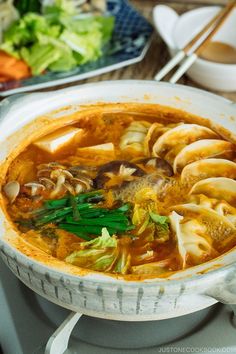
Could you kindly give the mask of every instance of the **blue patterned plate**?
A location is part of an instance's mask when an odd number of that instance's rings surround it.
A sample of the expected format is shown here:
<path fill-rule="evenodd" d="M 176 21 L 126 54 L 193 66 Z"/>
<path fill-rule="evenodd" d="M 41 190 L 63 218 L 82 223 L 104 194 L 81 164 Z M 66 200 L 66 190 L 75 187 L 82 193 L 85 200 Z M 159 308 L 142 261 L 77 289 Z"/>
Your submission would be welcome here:
<path fill-rule="evenodd" d="M 105 50 L 103 57 L 97 60 L 78 67 L 68 72 L 48 72 L 39 76 L 17 81 L 12 81 L 0 84 L 0 96 L 6 96 L 11 94 L 45 88 L 68 83 L 84 79 L 114 70 L 140 61 L 142 60 L 149 46 L 153 28 L 141 14 L 134 9 L 126 0 L 108 0 L 108 10 L 115 18 L 115 27 L 112 40 Z"/>

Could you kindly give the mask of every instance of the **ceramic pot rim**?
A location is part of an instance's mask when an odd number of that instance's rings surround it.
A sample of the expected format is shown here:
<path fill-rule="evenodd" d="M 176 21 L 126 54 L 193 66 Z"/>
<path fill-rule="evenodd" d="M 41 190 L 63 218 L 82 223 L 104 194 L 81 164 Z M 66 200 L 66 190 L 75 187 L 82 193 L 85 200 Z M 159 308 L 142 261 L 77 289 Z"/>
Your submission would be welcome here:
<path fill-rule="evenodd" d="M 74 275 L 70 273 L 59 271 L 27 256 L 12 246 L 3 239 L 0 238 L 0 249 L 12 258 L 17 258 L 17 262 L 28 267 L 35 268 L 35 272 L 45 276 L 45 273 L 49 273 L 54 279 L 60 279 L 62 276 L 67 278 L 72 283 L 78 283 L 81 279 L 87 282 L 96 283 L 119 284 L 129 287 L 144 285 L 147 287 L 152 287 L 156 285 L 160 286 L 164 286 L 174 290 L 175 287 L 184 282 L 189 288 L 194 287 L 201 283 L 209 282 L 210 278 L 215 277 L 219 279 L 226 274 L 236 266 L 236 250 L 234 249 L 225 254 L 224 254 L 217 258 L 218 262 L 226 261 L 226 265 L 219 265 L 219 267 L 214 267 L 215 259 L 201 265 L 200 265 L 202 269 L 198 271 L 199 265 L 188 269 L 194 270 L 194 274 L 185 275 L 181 277 L 161 279 L 162 278 L 156 278 L 141 280 L 134 280 L 117 279 L 104 273 L 101 273 L 93 271 L 86 275 Z M 112 85 L 141 85 L 146 87 L 155 86 L 167 87 L 172 87 L 178 90 L 180 95 L 182 91 L 186 91 L 200 94 L 221 102 L 227 105 L 232 105 L 233 102 L 217 95 L 198 89 L 186 86 L 160 82 L 136 80 L 121 80 L 119 81 L 106 81 L 95 83 L 91 83 L 83 85 L 71 87 L 54 91 L 51 95 L 56 96 L 65 92 L 76 91 L 80 92 L 87 88 L 95 87 L 95 90 L 98 86 L 105 87 Z M 28 95 L 29 98 L 37 95 L 38 99 L 44 98 L 47 93 L 35 93 L 37 94 Z M 14 97 L 3 100 L 10 103 L 14 102 L 15 97 Z M 175 274 L 180 275 L 187 270 L 176 272 Z M 227 264 L 227 256 L 231 257 L 230 261 Z M 7 121 L 3 121 L 2 125 Z M 107 103 L 110 102 L 108 98 Z M 9 115 L 7 111 L 6 116 Z"/>

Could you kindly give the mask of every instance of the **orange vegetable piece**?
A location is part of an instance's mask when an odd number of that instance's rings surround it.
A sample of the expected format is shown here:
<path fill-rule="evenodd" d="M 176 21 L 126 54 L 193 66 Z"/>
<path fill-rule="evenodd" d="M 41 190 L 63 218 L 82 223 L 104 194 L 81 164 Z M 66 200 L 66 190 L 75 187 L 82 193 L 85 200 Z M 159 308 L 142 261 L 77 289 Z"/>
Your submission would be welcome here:
<path fill-rule="evenodd" d="M 31 76 L 31 71 L 27 64 L 22 60 L 17 59 L 10 55 L 2 51 L 0 51 L 0 82 L 4 82 L 12 80 L 19 80 Z"/>

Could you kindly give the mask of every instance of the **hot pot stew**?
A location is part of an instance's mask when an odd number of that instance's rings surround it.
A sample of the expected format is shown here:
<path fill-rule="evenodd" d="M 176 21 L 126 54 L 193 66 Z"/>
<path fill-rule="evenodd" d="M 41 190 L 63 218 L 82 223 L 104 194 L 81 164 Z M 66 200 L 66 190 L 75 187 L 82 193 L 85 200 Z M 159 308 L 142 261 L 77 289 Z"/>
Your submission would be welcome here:
<path fill-rule="evenodd" d="M 38 138 L 30 143 L 10 164 L 3 189 L 7 212 L 25 241 L 58 259 L 76 266 L 92 270 L 116 274 L 153 275 L 160 277 L 210 260 L 229 250 L 236 245 L 236 180 L 235 145 L 208 127 L 176 117 L 174 111 L 167 114 L 168 118 L 163 119 L 161 108 L 157 106 L 154 114 L 146 115 L 137 110 L 131 113 L 123 111 L 100 113 L 84 116 L 76 121 Z"/>

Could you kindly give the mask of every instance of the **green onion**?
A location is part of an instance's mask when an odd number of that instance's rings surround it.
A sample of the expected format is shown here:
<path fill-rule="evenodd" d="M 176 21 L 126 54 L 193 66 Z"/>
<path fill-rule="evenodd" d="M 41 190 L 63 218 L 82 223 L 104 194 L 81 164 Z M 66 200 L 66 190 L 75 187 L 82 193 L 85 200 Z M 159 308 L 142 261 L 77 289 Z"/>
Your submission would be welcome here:
<path fill-rule="evenodd" d="M 83 202 L 93 203 L 93 202 L 97 203 L 97 198 L 100 201 L 104 199 L 102 192 L 103 191 L 91 191 L 93 192 L 84 193 L 74 197 L 75 202 L 78 203 L 85 203 Z M 55 209 L 64 207 L 70 205 L 70 200 L 71 196 L 69 196 L 66 198 L 59 199 L 53 200 L 49 200 L 45 201 L 43 207 L 46 209 Z"/>
<path fill-rule="evenodd" d="M 89 234 L 92 235 L 100 236 L 102 232 L 102 226 L 82 226 L 66 224 L 59 224 L 58 227 L 74 234 L 82 238 L 89 237 L 88 241 L 89 240 L 93 239 L 89 236 Z M 107 229 L 110 235 L 117 233 L 116 229 L 115 229 L 111 227 L 107 227 Z"/>
<path fill-rule="evenodd" d="M 74 196 L 72 194 L 70 197 L 70 203 L 72 207 L 73 215 L 73 219 L 75 220 L 79 220 L 81 218 L 80 213 L 78 209 L 76 201 Z"/>
<path fill-rule="evenodd" d="M 39 228 L 50 223 L 56 224 L 58 228 L 60 228 L 72 233 L 86 240 L 90 240 L 92 238 L 88 235 L 101 235 L 102 228 L 106 228 L 110 234 L 124 233 L 125 232 L 133 229 L 135 227 L 130 222 L 127 214 L 131 208 L 130 204 L 125 204 L 113 209 L 101 208 L 95 204 L 104 199 L 102 191 L 91 191 L 93 192 L 84 193 L 77 196 L 73 196 L 71 195 L 65 198 L 54 200 L 47 200 L 43 205 L 43 207 L 32 212 L 32 218 L 30 221 L 34 227 Z"/>
<path fill-rule="evenodd" d="M 86 233 L 94 235 L 100 235 L 102 227 L 96 226 L 89 226 L 91 225 L 83 226 L 75 225 L 65 224 L 64 223 L 57 225 L 60 227 L 58 228 L 64 229 L 68 231 L 77 234 L 78 232 L 78 234 L 82 232 L 82 233 Z"/>
<path fill-rule="evenodd" d="M 52 222 L 55 222 L 62 217 L 63 217 L 72 212 L 72 207 L 66 207 L 62 209 L 57 209 L 46 214 L 39 218 L 35 221 L 35 225 L 37 226 L 45 224 Z M 90 205 L 91 204 L 85 203 L 87 204 L 77 205 L 77 208 L 78 210 L 89 209 Z"/>
<path fill-rule="evenodd" d="M 66 223 L 70 225 L 75 225 L 75 227 L 86 226 L 99 226 L 108 228 L 110 227 L 113 229 L 117 230 L 117 232 L 120 231 L 126 231 L 128 226 L 126 223 L 122 223 L 112 222 L 103 218 L 99 219 L 92 220 L 88 219 L 81 220 L 77 222 L 70 219 L 66 219 Z"/>
<path fill-rule="evenodd" d="M 59 228 L 60 227 L 62 229 L 72 233 L 81 238 L 87 241 L 93 240 L 92 239 L 89 235 L 88 233 L 83 230 L 80 230 L 76 229 L 78 230 L 73 229 L 66 224 L 60 224 Z"/>
<path fill-rule="evenodd" d="M 62 198 L 64 199 L 52 200 L 47 200 L 44 204 L 44 208 L 47 209 L 54 209 L 61 208 L 66 206 L 68 202 L 68 198 Z"/>

